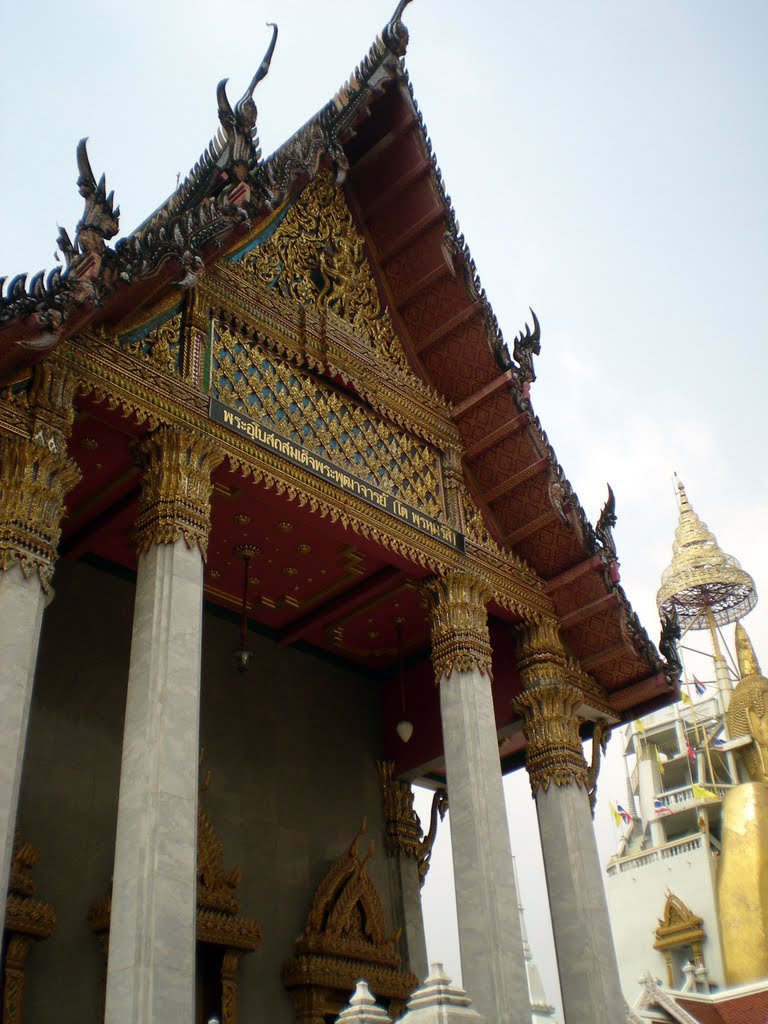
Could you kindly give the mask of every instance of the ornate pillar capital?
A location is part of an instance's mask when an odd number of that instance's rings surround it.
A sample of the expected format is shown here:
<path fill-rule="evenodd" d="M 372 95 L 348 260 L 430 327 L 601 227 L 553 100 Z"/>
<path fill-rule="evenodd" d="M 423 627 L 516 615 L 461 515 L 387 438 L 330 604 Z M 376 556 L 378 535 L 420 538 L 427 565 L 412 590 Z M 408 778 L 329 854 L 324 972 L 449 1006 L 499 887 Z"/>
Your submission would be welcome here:
<path fill-rule="evenodd" d="M 210 441 L 191 431 L 164 424 L 143 437 L 134 449 L 135 457 L 144 475 L 136 522 L 136 529 L 139 553 L 145 551 L 155 544 L 171 544 L 183 537 L 189 548 L 197 546 L 205 559 L 210 528 L 210 498 L 212 491 L 211 473 L 223 459 Z"/>
<path fill-rule="evenodd" d="M 527 741 L 526 764 L 534 798 L 541 786 L 546 792 L 552 782 L 559 786 L 576 785 L 588 788 L 588 768 L 583 754 L 579 729 L 580 720 L 576 713 L 583 701 L 583 696 L 577 688 L 560 682 L 549 682 L 539 686 L 525 690 L 514 700 L 513 707 L 523 718 L 523 731 Z"/>
<path fill-rule="evenodd" d="M 449 678 L 453 671 L 464 672 L 476 670 L 492 675 L 492 653 L 488 628 L 486 604 L 491 595 L 490 583 L 481 576 L 465 570 L 454 569 L 426 581 L 422 586 L 422 600 L 429 613 L 432 644 L 432 659 L 437 683 L 443 677 Z"/>
<path fill-rule="evenodd" d="M 518 665 L 524 689 L 513 703 L 514 709 L 523 716 L 523 731 L 527 741 L 526 763 L 534 797 L 541 785 L 546 792 L 553 780 L 557 786 L 577 785 L 588 789 L 588 768 L 583 755 L 579 728 L 581 721 L 576 712 L 584 702 L 584 695 L 576 683 L 581 671 L 578 665 L 568 654 L 561 640 L 556 622 L 546 620 L 540 623 L 526 624 L 518 629 Z"/>
<path fill-rule="evenodd" d="M 567 683 L 571 682 L 575 674 L 579 672 L 578 666 L 568 654 L 562 642 L 556 622 L 551 619 L 536 623 L 526 623 L 517 629 L 517 661 L 524 687 L 537 686 L 544 680 L 557 680 Z"/>
<path fill-rule="evenodd" d="M 0 435 L 0 570 L 7 570 L 17 564 L 27 578 L 37 573 L 44 593 L 49 593 L 61 530 L 61 520 L 65 511 L 64 496 L 80 481 L 80 472 L 75 463 L 62 451 L 39 445 L 26 438 Z"/>

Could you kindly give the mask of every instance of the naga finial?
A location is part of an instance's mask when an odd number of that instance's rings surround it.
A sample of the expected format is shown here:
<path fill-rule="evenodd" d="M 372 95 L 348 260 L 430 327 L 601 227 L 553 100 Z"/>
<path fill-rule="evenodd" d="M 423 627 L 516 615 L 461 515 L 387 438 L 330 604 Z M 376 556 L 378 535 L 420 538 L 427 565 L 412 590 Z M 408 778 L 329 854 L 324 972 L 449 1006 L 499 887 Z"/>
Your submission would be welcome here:
<path fill-rule="evenodd" d="M 532 332 L 526 321 L 524 325 L 524 331 L 521 330 L 514 340 L 513 349 L 513 356 L 519 367 L 518 375 L 522 383 L 529 384 L 535 381 L 536 377 L 533 365 L 533 357 L 540 355 L 540 325 L 537 317 L 533 309 L 529 307 L 532 316 L 534 328 Z"/>
<path fill-rule="evenodd" d="M 408 30 L 401 20 L 404 11 L 410 0 L 400 0 L 392 17 L 383 31 L 382 36 L 384 42 L 392 52 L 401 57 L 405 54 L 409 38 Z"/>
<path fill-rule="evenodd" d="M 256 87 L 266 76 L 269 70 L 277 39 L 278 29 L 276 23 L 267 23 L 273 30 L 272 37 L 264 57 L 260 65 L 243 95 L 237 102 L 233 111 L 226 93 L 227 78 L 220 81 L 217 88 L 218 115 L 230 146 L 230 162 L 239 181 L 245 180 L 250 166 L 256 163 L 260 156 L 256 127 L 258 111 L 253 96 Z"/>
<path fill-rule="evenodd" d="M 85 201 L 84 213 L 77 226 L 73 245 L 65 228 L 60 228 L 57 241 L 68 267 L 77 255 L 91 255 L 100 259 L 106 250 L 106 241 L 114 236 L 119 228 L 120 209 L 114 207 L 114 192 L 106 193 L 106 184 L 104 174 L 97 182 L 88 157 L 87 137 L 80 140 L 77 146 L 76 156 L 79 175 L 77 181 L 78 190 Z"/>
<path fill-rule="evenodd" d="M 608 497 L 602 509 L 595 528 L 595 533 L 604 550 L 615 559 L 617 554 L 612 531 L 617 522 L 615 496 L 609 483 L 607 485 Z"/>
<path fill-rule="evenodd" d="M 661 610 L 660 615 L 661 631 L 659 643 L 659 650 L 667 665 L 667 678 L 678 679 L 682 670 L 682 665 L 677 645 L 681 635 L 681 630 L 676 610 L 673 606 L 669 610 L 665 608 Z"/>

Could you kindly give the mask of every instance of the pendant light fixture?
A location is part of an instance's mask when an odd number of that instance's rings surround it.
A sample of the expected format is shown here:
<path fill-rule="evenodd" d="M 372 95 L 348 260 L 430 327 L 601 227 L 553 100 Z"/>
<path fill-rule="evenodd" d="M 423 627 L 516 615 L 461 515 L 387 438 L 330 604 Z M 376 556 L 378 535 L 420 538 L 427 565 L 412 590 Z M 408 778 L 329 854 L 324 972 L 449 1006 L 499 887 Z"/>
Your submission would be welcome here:
<path fill-rule="evenodd" d="M 251 558 L 256 554 L 256 549 L 249 545 L 240 545 L 234 549 L 234 554 L 243 559 L 243 584 L 240 629 L 240 643 L 238 647 L 233 653 L 233 665 L 241 673 L 246 673 L 255 654 L 246 645 L 248 626 L 248 598 L 249 566 Z"/>
<path fill-rule="evenodd" d="M 407 717 L 405 703 L 405 689 L 403 669 L 403 648 L 402 631 L 403 617 L 398 617 L 396 621 L 396 627 L 398 650 L 400 693 L 401 699 L 401 718 L 396 727 L 397 734 L 403 743 L 408 743 L 413 734 L 414 728 L 413 724 Z"/>

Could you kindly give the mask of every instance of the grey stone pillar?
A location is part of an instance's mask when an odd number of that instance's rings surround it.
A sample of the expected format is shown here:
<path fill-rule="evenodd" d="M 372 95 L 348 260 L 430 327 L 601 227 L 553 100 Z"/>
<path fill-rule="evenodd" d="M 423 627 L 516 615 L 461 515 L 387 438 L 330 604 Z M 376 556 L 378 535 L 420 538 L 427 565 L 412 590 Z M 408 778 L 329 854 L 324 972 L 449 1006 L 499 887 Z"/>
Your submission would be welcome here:
<path fill-rule="evenodd" d="M 25 438 L 2 436 L 0 443 L 0 926 L 5 919 L 6 901 L 18 806 L 19 789 L 34 675 L 44 607 L 50 592 L 50 584 L 57 552 L 64 495 L 79 480 L 79 471 L 55 443 L 50 447 L 42 447 Z"/>
<path fill-rule="evenodd" d="M 483 582 L 469 573 L 455 570 L 425 583 L 425 595 L 431 615 L 432 657 L 440 693 L 443 738 L 450 806 L 452 849 L 463 982 L 481 1016 L 499 1024 L 530 1024 L 530 1009 L 516 889 L 500 767 L 497 736 L 491 689 L 491 651 L 485 603 L 490 595 Z"/>
<path fill-rule="evenodd" d="M 106 1024 L 154 1024 L 161 1021 L 193 1023 L 195 1004 L 196 858 L 203 561 L 209 528 L 210 472 L 219 461 L 200 437 L 174 428 L 161 427 L 143 439 L 136 452 L 144 474 L 137 523 L 139 554 L 118 809 L 106 999 Z"/>
<path fill-rule="evenodd" d="M 564 1011 L 565 1024 L 615 1024 L 626 1017 L 588 794 L 590 779 L 581 744 L 578 711 L 586 702 L 578 683 L 583 674 L 578 665 L 566 655 L 554 623 L 524 627 L 520 633 L 519 666 L 525 690 L 515 701 L 516 708 L 524 717 L 524 732 L 528 742 L 526 759 L 537 810 Z"/>

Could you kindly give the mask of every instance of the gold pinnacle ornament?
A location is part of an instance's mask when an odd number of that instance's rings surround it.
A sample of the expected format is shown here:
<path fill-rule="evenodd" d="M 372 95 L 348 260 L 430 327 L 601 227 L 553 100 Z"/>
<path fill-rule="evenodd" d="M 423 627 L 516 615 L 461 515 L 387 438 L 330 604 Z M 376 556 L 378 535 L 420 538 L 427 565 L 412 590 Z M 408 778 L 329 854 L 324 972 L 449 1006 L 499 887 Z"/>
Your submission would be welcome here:
<path fill-rule="evenodd" d="M 705 629 L 710 627 L 709 615 L 717 625 L 726 625 L 746 615 L 756 605 L 757 597 L 754 581 L 736 559 L 722 551 L 715 537 L 695 513 L 687 497 L 683 484 L 678 481 L 679 501 L 679 521 L 675 536 L 671 563 L 662 574 L 660 588 L 657 595 L 657 606 L 661 614 L 676 612 L 681 629 Z"/>

